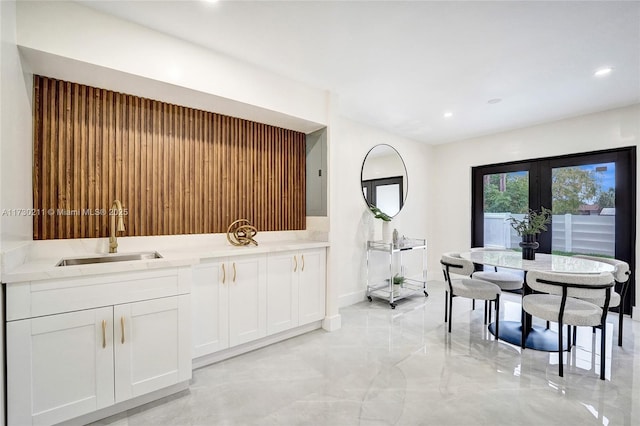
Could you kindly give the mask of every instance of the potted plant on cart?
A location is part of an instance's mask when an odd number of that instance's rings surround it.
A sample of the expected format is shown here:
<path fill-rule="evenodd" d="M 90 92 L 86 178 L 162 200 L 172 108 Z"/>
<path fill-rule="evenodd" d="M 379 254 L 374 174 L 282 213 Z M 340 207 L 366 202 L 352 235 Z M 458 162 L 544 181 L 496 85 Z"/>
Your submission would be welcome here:
<path fill-rule="evenodd" d="M 382 238 L 385 243 L 389 243 L 392 242 L 392 232 L 390 223 L 392 218 L 377 207 L 370 204 L 369 207 L 370 211 L 373 213 L 375 218 L 382 220 Z"/>
<path fill-rule="evenodd" d="M 401 288 L 402 288 L 405 281 L 406 281 L 405 277 L 398 274 L 395 274 L 393 278 L 393 292 L 394 298 L 400 296 L 401 292 Z"/>
<path fill-rule="evenodd" d="M 536 235 L 548 229 L 546 225 L 551 223 L 552 215 L 552 211 L 542 206 L 540 212 L 530 209 L 521 220 L 513 217 L 508 218 L 512 227 L 522 239 L 519 244 L 522 249 L 522 258 L 526 260 L 535 260 L 535 251 L 539 246 Z"/>

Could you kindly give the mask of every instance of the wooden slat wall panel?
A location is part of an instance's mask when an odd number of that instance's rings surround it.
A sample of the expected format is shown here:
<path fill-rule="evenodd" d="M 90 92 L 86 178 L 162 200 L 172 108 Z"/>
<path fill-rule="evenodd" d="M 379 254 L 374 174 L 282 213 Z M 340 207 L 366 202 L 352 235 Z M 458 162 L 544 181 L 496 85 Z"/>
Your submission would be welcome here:
<path fill-rule="evenodd" d="M 34 239 L 91 238 L 108 236 L 108 212 L 114 199 L 119 199 L 128 211 L 125 235 L 131 236 L 212 233 L 224 233 L 232 221 L 243 217 L 250 220 L 259 231 L 299 230 L 305 227 L 305 134 L 236 118 L 39 76 L 34 76 L 34 136 L 33 187 L 34 209 L 42 214 L 34 216 Z"/>

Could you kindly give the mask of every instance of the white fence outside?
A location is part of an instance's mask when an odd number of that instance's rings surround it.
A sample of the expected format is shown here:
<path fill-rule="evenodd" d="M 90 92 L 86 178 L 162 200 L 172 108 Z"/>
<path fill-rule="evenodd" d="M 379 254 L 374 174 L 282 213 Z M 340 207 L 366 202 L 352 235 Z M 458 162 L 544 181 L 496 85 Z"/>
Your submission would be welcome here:
<path fill-rule="evenodd" d="M 615 252 L 615 216 L 577 215 L 553 215 L 553 232 L 552 249 L 567 252 L 590 254 L 600 254 L 614 256 Z M 496 247 L 519 248 L 518 244 L 521 240 L 507 219 L 512 216 L 521 220 L 525 214 L 495 213 L 484 213 L 484 247 Z"/>

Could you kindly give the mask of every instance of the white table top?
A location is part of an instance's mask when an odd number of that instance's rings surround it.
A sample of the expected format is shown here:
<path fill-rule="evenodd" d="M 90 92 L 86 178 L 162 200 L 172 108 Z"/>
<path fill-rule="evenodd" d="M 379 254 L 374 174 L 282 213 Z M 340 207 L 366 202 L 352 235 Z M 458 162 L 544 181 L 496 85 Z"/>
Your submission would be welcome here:
<path fill-rule="evenodd" d="M 510 251 L 477 251 L 461 253 L 461 257 L 478 264 L 528 271 L 534 270 L 539 271 L 549 271 L 563 273 L 588 273 L 613 272 L 614 268 L 611 264 L 585 259 L 559 255 L 553 255 L 541 253 L 536 253 L 535 260 L 522 260 L 522 252 Z"/>

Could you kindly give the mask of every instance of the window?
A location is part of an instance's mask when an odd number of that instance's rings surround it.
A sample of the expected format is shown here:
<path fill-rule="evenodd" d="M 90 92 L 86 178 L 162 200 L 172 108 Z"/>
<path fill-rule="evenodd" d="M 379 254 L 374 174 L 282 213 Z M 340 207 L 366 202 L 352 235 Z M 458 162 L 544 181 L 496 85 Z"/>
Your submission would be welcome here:
<path fill-rule="evenodd" d="M 554 211 L 549 231 L 539 234 L 540 252 L 569 255 L 576 254 L 590 254 L 616 258 L 628 262 L 632 271 L 635 267 L 636 183 L 636 147 L 619 149 L 475 167 L 472 171 L 472 246 L 502 247 L 517 249 L 519 238 L 506 219 L 510 216 L 520 217 L 529 209 L 539 210 L 543 206 Z M 634 286 L 631 282 L 624 312 L 629 313 L 634 299 Z"/>

